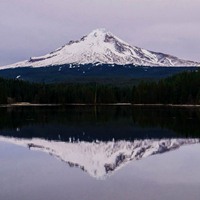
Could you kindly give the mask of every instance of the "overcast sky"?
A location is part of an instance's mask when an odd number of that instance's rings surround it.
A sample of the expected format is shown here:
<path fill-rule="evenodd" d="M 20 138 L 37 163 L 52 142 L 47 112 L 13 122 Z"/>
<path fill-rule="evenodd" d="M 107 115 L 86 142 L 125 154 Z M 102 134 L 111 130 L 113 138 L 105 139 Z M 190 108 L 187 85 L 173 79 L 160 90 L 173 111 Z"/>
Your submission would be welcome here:
<path fill-rule="evenodd" d="M 186 59 L 200 61 L 200 0 L 0 0 L 0 65 L 4 65 L 27 59 L 32 56 L 38 56 L 43 55 L 65 44 L 70 40 L 77 39 L 97 28 L 105 28 L 114 34 L 132 45 L 160 52 L 167 53 Z"/>

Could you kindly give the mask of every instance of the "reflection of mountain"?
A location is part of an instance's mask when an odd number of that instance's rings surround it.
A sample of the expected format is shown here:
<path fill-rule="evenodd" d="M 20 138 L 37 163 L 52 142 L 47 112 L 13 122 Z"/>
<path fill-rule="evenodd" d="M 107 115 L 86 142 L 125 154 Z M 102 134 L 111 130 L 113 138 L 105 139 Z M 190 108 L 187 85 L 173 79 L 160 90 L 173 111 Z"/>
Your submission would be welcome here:
<path fill-rule="evenodd" d="M 162 153 L 179 148 L 182 145 L 199 143 L 200 141 L 199 139 L 164 139 L 160 140 L 152 139 L 154 140 L 145 139 L 147 140 L 124 141 L 120 141 L 98 142 L 100 141 L 92 142 L 71 142 L 51 141 L 40 139 L 21 139 L 5 137 L 1 136 L 0 141 L 9 142 L 18 145 L 24 146 L 29 148 L 32 150 L 39 150 L 50 154 L 69 164 L 69 166 L 74 167 L 78 167 L 85 171 L 93 177 L 100 179 L 105 178 L 112 173 L 117 170 L 124 166 L 128 163 L 133 160 L 138 160 L 153 155 Z"/>

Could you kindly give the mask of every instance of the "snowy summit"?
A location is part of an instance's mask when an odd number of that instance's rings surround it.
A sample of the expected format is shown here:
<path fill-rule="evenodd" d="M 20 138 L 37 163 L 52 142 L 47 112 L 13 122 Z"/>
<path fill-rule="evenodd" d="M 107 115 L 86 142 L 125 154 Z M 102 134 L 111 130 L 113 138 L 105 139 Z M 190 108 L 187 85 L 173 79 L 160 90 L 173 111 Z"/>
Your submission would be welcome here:
<path fill-rule="evenodd" d="M 0 68 L 3 69 L 19 67 L 42 67 L 59 65 L 68 64 L 94 64 L 98 63 L 107 64 L 117 64 L 119 65 L 132 64 L 136 66 L 200 66 L 200 63 L 189 61 L 183 60 L 173 56 L 161 53 L 150 51 L 137 47 L 132 46 L 117 37 L 110 32 L 108 32 L 104 29 L 96 29 L 89 34 L 76 41 L 72 41 L 50 53 L 43 56 L 37 57 L 32 57 L 28 60 L 20 62 L 6 66 Z"/>

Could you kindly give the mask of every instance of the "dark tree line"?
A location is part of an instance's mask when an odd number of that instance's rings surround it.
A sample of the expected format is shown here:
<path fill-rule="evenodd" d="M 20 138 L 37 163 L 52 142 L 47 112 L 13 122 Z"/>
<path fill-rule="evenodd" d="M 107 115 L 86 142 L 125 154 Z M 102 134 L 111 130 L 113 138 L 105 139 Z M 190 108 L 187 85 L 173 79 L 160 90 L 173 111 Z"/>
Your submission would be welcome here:
<path fill-rule="evenodd" d="M 26 82 L 19 80 L 4 79 L 0 79 L 0 104 L 3 104 L 19 102 L 25 102 L 46 104 L 50 103 L 57 104 L 84 103 L 86 104 L 117 103 L 124 103 L 147 104 L 200 104 L 200 72 L 185 72 L 166 79 L 163 79 L 157 82 L 147 82 L 141 81 L 138 85 L 118 86 L 109 84 L 91 83 L 68 83 L 50 84 L 34 83 Z"/>

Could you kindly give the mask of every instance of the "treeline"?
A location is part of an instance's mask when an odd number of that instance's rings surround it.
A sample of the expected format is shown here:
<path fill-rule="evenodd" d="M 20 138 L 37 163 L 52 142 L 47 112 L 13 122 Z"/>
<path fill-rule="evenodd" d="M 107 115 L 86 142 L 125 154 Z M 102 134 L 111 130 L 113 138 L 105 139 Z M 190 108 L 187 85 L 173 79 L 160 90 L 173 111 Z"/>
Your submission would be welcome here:
<path fill-rule="evenodd" d="M 24 82 L 20 80 L 0 79 L 0 104 L 7 104 L 18 102 L 25 102 L 45 104 L 67 104 L 74 103 L 95 104 L 118 103 L 150 104 L 200 104 L 200 71 L 195 72 L 185 72 L 157 82 L 141 82 L 137 85 L 119 86 L 96 83 L 70 83 L 48 84 Z"/>

